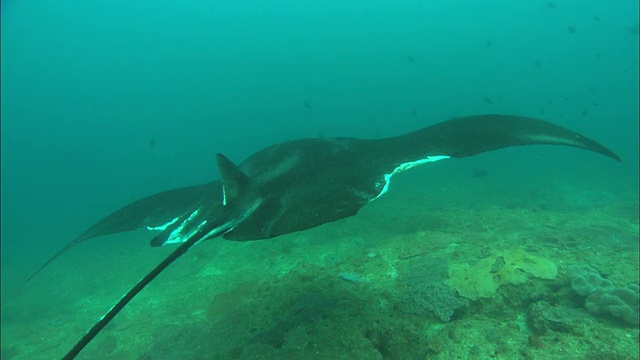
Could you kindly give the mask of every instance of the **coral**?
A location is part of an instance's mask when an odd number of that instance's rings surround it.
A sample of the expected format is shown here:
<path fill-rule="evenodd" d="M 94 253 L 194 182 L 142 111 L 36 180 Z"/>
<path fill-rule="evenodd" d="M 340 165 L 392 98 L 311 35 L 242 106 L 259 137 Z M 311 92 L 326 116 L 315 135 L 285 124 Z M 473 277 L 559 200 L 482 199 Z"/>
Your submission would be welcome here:
<path fill-rule="evenodd" d="M 416 285 L 435 282 L 440 282 L 448 278 L 448 268 L 449 266 L 448 259 L 443 257 L 425 257 L 419 259 L 411 264 L 408 268 L 402 271 L 399 281 L 409 285 Z"/>
<path fill-rule="evenodd" d="M 590 312 L 596 314 L 603 314 L 607 313 L 615 317 L 620 318 L 629 324 L 636 325 L 640 324 L 638 307 L 639 295 L 639 286 L 634 284 L 627 287 L 620 287 L 609 290 L 599 289 L 590 294 L 585 300 L 585 308 Z"/>
<path fill-rule="evenodd" d="M 609 280 L 602 278 L 597 270 L 587 265 L 572 265 L 567 270 L 567 275 L 570 280 L 572 289 L 580 295 L 587 296 L 597 290 L 603 290 L 607 291 L 614 288 L 614 284 Z"/>
<path fill-rule="evenodd" d="M 530 305 L 527 314 L 527 325 L 535 335 L 544 335 L 548 329 L 558 332 L 569 333 L 579 335 L 584 335 L 583 323 L 588 314 L 584 310 L 571 308 L 563 306 L 553 306 L 547 301 L 541 300 Z"/>
<path fill-rule="evenodd" d="M 534 334 L 541 335 L 545 334 L 548 328 L 548 322 L 544 316 L 544 312 L 551 306 L 548 302 L 543 300 L 530 304 L 527 314 L 527 323 L 528 327 L 532 330 Z"/>
<path fill-rule="evenodd" d="M 284 337 L 285 338 L 283 348 L 300 352 L 304 351 L 308 344 L 310 340 L 306 326 L 302 325 L 293 328 L 286 333 Z"/>
<path fill-rule="evenodd" d="M 468 306 L 468 300 L 461 298 L 453 288 L 441 282 L 427 283 L 420 286 L 413 286 L 413 290 L 409 296 L 405 297 L 403 302 L 399 304 L 399 309 L 403 312 L 413 314 L 422 315 L 427 314 L 435 316 L 444 322 L 448 322 L 456 310 Z"/>
<path fill-rule="evenodd" d="M 527 282 L 530 276 L 542 279 L 554 279 L 557 274 L 557 267 L 553 262 L 547 259 L 530 254 L 521 249 L 515 249 L 511 251 L 495 253 L 486 258 L 482 259 L 472 266 L 465 264 L 452 264 L 449 269 L 450 279 L 446 282 L 455 288 L 461 296 L 474 300 L 492 297 L 500 286 L 508 284 L 519 285 Z"/>
<path fill-rule="evenodd" d="M 443 282 L 447 275 L 448 262 L 446 258 L 423 258 L 415 262 L 404 271 L 398 280 L 404 285 L 406 290 L 397 306 L 400 311 L 411 314 L 424 315 L 432 315 L 444 322 L 448 322 L 455 311 L 468 306 L 468 300 L 460 297 L 457 293 L 455 289 Z"/>
<path fill-rule="evenodd" d="M 624 287 L 616 287 L 612 281 L 603 278 L 597 270 L 587 265 L 572 265 L 567 270 L 567 276 L 570 280 L 571 288 L 578 294 L 586 297 L 584 306 L 588 312 L 595 314 L 608 314 L 621 319 L 630 324 L 637 325 L 640 323 L 639 318 L 638 303 L 639 299 L 639 287 L 635 284 Z"/>

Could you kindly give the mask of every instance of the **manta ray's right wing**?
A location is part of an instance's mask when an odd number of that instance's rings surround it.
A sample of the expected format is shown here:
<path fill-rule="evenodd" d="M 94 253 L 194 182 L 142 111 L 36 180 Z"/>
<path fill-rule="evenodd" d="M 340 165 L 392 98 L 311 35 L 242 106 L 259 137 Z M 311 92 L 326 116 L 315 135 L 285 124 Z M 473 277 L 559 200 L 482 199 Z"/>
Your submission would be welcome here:
<path fill-rule="evenodd" d="M 430 156 L 445 156 L 455 158 L 472 156 L 480 153 L 509 147 L 529 145 L 558 145 L 575 147 L 598 153 L 620 162 L 621 160 L 616 154 L 604 146 L 583 135 L 568 129 L 540 119 L 518 116 L 492 114 L 463 117 L 443 122 L 406 134 L 395 137 L 380 140 L 386 149 L 390 149 L 389 155 L 395 163 L 411 162 Z"/>

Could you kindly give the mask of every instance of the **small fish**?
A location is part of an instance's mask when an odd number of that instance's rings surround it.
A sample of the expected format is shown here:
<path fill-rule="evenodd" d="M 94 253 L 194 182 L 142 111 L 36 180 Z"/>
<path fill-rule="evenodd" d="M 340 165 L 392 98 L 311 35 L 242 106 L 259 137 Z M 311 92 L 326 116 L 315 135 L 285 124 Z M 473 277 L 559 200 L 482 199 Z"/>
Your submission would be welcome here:
<path fill-rule="evenodd" d="M 538 69 L 541 69 L 541 64 L 539 60 L 535 60 L 534 62 L 534 66 Z"/>
<path fill-rule="evenodd" d="M 584 117 L 588 117 L 588 112 L 587 110 L 583 110 L 581 113 L 582 116 Z"/>
<path fill-rule="evenodd" d="M 485 47 L 487 50 L 491 48 L 492 44 L 492 43 L 491 39 L 488 39 L 485 44 Z"/>
<path fill-rule="evenodd" d="M 310 105 L 309 101 L 305 101 L 304 104 L 305 108 L 310 109 L 311 109 L 311 105 Z"/>
<path fill-rule="evenodd" d="M 487 176 L 488 174 L 489 173 L 485 170 L 483 169 L 476 169 L 473 173 L 473 178 L 483 178 Z"/>
<path fill-rule="evenodd" d="M 412 63 L 416 63 L 416 61 L 414 57 L 410 55 L 408 57 L 409 62 Z"/>
<path fill-rule="evenodd" d="M 417 119 L 415 120 L 420 121 L 420 118 L 415 108 L 412 108 L 412 115 Z"/>
<path fill-rule="evenodd" d="M 568 32 L 572 34 L 576 33 L 576 27 L 574 25 L 570 25 L 569 27 L 568 25 Z"/>
<path fill-rule="evenodd" d="M 156 142 L 154 138 L 152 138 L 149 142 L 150 147 L 155 147 L 156 143 Z"/>
<path fill-rule="evenodd" d="M 491 98 L 487 96 L 486 95 L 483 99 L 484 102 L 489 104 L 493 104 L 493 102 Z"/>
<path fill-rule="evenodd" d="M 552 2 L 548 2 L 547 5 L 548 8 L 551 9 L 555 9 L 557 8 L 556 4 Z"/>

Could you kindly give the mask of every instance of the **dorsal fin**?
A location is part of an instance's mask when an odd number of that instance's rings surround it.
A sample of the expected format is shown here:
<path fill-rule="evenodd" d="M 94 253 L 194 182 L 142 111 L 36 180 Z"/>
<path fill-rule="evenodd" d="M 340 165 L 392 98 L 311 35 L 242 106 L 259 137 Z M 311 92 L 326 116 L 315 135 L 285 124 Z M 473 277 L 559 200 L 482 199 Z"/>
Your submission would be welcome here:
<path fill-rule="evenodd" d="M 216 156 L 216 161 L 221 175 L 223 194 L 223 204 L 226 205 L 231 203 L 249 187 L 249 179 L 246 174 L 243 173 L 238 166 L 221 153 L 217 153 Z"/>

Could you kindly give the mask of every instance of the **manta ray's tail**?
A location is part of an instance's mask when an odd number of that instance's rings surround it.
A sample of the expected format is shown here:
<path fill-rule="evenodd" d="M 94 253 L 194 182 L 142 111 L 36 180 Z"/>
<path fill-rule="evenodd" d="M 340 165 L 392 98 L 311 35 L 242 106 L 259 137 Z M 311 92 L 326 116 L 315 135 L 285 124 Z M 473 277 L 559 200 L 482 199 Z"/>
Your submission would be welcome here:
<path fill-rule="evenodd" d="M 56 253 L 43 264 L 26 279 L 26 281 L 30 281 L 45 268 L 56 259 L 68 250 L 80 242 L 84 240 L 80 238 L 76 238 L 75 240 L 68 244 Z"/>

